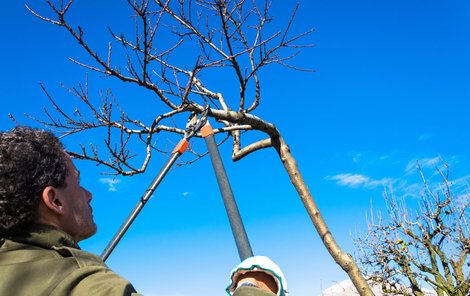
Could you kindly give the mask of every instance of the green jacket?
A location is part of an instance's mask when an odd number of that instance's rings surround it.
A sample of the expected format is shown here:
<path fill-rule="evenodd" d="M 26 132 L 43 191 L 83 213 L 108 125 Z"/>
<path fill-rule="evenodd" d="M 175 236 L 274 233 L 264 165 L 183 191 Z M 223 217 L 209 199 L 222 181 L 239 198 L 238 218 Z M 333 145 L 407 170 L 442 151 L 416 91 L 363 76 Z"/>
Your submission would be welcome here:
<path fill-rule="evenodd" d="M 44 225 L 35 225 L 32 230 L 21 235 L 1 240 L 0 245 L 0 295 L 16 295 L 20 296 L 39 295 L 49 295 L 53 296 L 66 295 L 76 296 L 91 295 L 103 296 L 108 295 L 139 295 L 130 283 L 110 270 L 99 257 L 79 249 L 70 236 L 63 231 Z"/>
<path fill-rule="evenodd" d="M 251 287 L 240 287 L 239 289 L 235 290 L 233 296 L 275 296 L 275 294 L 257 288 Z"/>
<path fill-rule="evenodd" d="M 29 231 L 17 236 L 8 238 L 0 238 L 0 295 L 23 296 L 37 295 L 66 296 L 64 295 L 77 296 L 91 295 L 98 296 L 135 296 L 139 295 L 128 281 L 111 271 L 99 257 L 90 253 L 80 250 L 71 237 L 63 231 L 44 225 L 36 225 Z M 265 292 L 259 289 L 248 287 L 242 287 L 235 292 L 234 296 L 273 296 L 274 294 Z"/>

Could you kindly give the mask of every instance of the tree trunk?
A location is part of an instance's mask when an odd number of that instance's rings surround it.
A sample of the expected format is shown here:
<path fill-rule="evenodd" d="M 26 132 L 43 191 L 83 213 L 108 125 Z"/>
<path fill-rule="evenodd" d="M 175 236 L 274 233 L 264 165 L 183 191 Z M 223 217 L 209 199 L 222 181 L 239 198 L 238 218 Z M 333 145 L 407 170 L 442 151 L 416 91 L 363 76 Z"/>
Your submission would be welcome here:
<path fill-rule="evenodd" d="M 319 210 L 299 170 L 296 162 L 283 138 L 279 135 L 278 137 L 272 139 L 272 143 L 278 154 L 292 183 L 297 191 L 311 220 L 328 251 L 334 259 L 348 275 L 354 285 L 361 296 L 372 296 L 374 295 L 351 255 L 343 251 L 337 243 L 321 215 Z"/>

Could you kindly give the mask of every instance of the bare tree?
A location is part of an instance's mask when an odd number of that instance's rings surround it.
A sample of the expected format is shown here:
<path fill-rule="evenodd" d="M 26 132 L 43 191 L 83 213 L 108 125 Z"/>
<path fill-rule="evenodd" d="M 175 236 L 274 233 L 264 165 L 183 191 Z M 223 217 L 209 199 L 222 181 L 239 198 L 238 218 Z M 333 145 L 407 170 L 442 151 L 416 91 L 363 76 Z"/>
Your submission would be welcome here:
<path fill-rule="evenodd" d="M 418 168 L 424 183 L 424 190 L 420 195 L 419 206 L 416 212 L 410 209 L 404 200 L 400 200 L 392 193 L 386 192 L 385 196 L 388 207 L 388 220 L 379 216 L 377 221 L 372 220 L 369 224 L 368 236 L 356 239 L 356 244 L 359 248 L 361 269 L 373 282 L 380 283 L 384 292 L 402 295 L 424 295 L 423 284 L 425 283 L 434 289 L 437 295 L 462 296 L 469 295 L 470 289 L 470 264 L 469 257 L 470 247 L 469 224 L 469 209 L 470 201 L 467 183 L 466 190 L 458 190 L 458 195 L 452 192 L 453 184 L 449 180 L 449 171 L 446 166 L 445 172 L 436 167 L 441 180 L 436 189 L 430 185 L 424 175 L 422 169 Z"/>
<path fill-rule="evenodd" d="M 297 44 L 301 39 L 310 34 L 311 30 L 296 35 L 291 33 L 298 6 L 297 4 L 283 29 L 273 31 L 270 11 L 271 1 L 245 0 L 127 0 L 135 20 L 135 32 L 130 36 L 109 29 L 111 40 L 107 45 L 107 51 L 101 53 L 93 48 L 82 27 L 70 23 L 69 16 L 73 0 L 66 2 L 44 1 L 51 11 L 39 14 L 36 9 L 28 8 L 38 18 L 62 28 L 84 49 L 91 61 L 87 62 L 70 59 L 75 63 L 100 75 L 139 86 L 155 96 L 162 102 L 161 107 L 149 122 L 132 117 L 120 108 L 110 91 L 101 92 L 101 104 L 95 104 L 89 93 L 88 82 L 67 89 L 84 104 L 68 114 L 44 88 L 57 114 L 46 111 L 48 118 L 43 124 L 66 135 L 99 129 L 105 129 L 104 141 L 106 153 L 99 152 L 96 144 L 81 147 L 80 151 L 72 152 L 75 157 L 96 162 L 107 167 L 117 174 L 130 175 L 144 173 L 154 152 L 163 151 L 154 140 L 158 133 L 183 134 L 185 130 L 179 127 L 182 115 L 202 112 L 207 102 L 211 107 L 209 115 L 221 124 L 214 133 L 224 134 L 232 140 L 232 160 L 237 161 L 255 151 L 266 148 L 275 148 L 317 231 L 331 255 L 349 276 L 361 295 L 373 295 L 351 255 L 344 252 L 336 242 L 329 230 L 304 180 L 291 151 L 275 125 L 253 114 L 263 99 L 261 88 L 260 73 L 267 66 L 276 64 L 300 70 L 288 63 L 307 45 Z M 223 93 L 212 80 L 215 75 L 221 75 L 239 90 L 235 95 Z M 264 135 L 260 140 L 242 146 L 241 139 L 248 130 Z M 138 154 L 129 143 L 136 140 L 141 143 L 143 157 L 134 157 Z M 198 153 L 195 158 L 205 155 Z"/>

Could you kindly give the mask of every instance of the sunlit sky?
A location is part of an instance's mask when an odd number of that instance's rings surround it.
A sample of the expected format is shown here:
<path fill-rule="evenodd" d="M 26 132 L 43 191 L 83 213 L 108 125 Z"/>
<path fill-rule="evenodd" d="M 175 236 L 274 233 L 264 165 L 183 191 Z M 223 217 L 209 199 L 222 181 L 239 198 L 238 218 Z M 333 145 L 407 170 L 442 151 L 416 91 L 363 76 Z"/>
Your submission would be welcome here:
<path fill-rule="evenodd" d="M 451 169 L 451 179 L 461 184 L 470 178 L 469 100 L 470 92 L 470 3 L 466 1 L 386 1 L 302 0 L 294 27 L 300 32 L 311 27 L 317 29 L 306 41 L 316 45 L 305 50 L 295 61 L 296 65 L 317 70 L 313 73 L 298 72 L 275 66 L 262 74 L 264 99 L 255 114 L 275 124 L 284 136 L 323 215 L 340 245 L 348 252 L 354 253 L 353 237 L 366 231 L 366 217 L 372 204 L 374 211 L 385 210 L 382 195 L 385 187 L 392 186 L 397 195 L 413 198 L 419 189 L 419 179 L 415 169 L 417 159 L 432 179 L 435 166 L 447 162 Z M 137 290 L 145 295 L 164 296 L 223 295 L 230 271 L 239 260 L 209 159 L 204 158 L 194 164 L 177 168 L 171 171 L 108 261 L 110 267 L 133 283 Z M 221 152 L 255 254 L 269 256 L 284 269 L 292 296 L 317 295 L 324 289 L 347 277 L 325 250 L 274 150 L 259 151 L 236 163 L 231 162 L 230 143 L 225 143 Z M 60 29 L 35 18 L 23 7 L 24 1 L 2 1 L 1 38 L 0 129 L 5 130 L 15 126 L 6 114 L 11 113 L 21 124 L 38 125 L 21 115 L 25 113 L 44 118 L 42 108 L 51 106 L 39 86 L 40 81 L 66 108 L 74 108 L 77 102 L 60 88 L 60 82 L 70 86 L 84 80 L 87 71 L 71 63 L 67 58 L 85 59 L 83 50 Z M 83 249 L 99 255 L 166 160 L 163 156 L 153 157 L 147 174 L 129 178 L 101 175 L 105 169 L 86 162 L 75 162 L 81 173 L 83 186 L 93 193 L 94 216 L 99 228 L 98 234 L 80 244 Z M 70 12 L 74 25 L 82 24 L 93 42 L 106 49 L 109 38 L 105 25 L 133 26 L 126 1 L 104 1 L 76 0 Z M 123 102 L 135 114 L 152 115 L 152 110 L 142 98 L 145 92 L 125 89 Z M 293 5 L 287 1 L 274 1 L 272 13 L 276 20 L 284 24 Z M 63 139 L 68 149 L 76 149 L 77 143 L 101 143 L 98 137 L 78 136 Z M 111 86 L 118 92 L 120 83 L 97 78 L 92 91 Z M 30 5 L 44 12 L 41 1 L 30 1 Z"/>

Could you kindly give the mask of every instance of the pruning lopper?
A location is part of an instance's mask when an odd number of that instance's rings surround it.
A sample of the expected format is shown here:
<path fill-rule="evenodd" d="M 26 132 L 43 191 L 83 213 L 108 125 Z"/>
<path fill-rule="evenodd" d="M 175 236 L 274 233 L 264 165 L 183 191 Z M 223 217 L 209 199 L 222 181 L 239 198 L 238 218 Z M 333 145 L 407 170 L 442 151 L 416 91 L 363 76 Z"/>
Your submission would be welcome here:
<path fill-rule="evenodd" d="M 152 182 L 133 210 L 100 256 L 105 262 L 118 243 L 152 195 L 178 157 L 184 153 L 188 146 L 188 140 L 200 131 L 200 134 L 205 140 L 223 200 L 240 258 L 242 260 L 254 256 L 234 198 L 233 193 L 214 138 L 214 132 L 208 121 L 209 106 L 207 103 L 199 119 L 195 113 L 189 119 L 183 138 L 175 147 L 170 158 Z"/>
<path fill-rule="evenodd" d="M 197 114 L 192 115 L 188 121 L 184 135 L 184 136 L 174 148 L 170 157 L 161 170 L 151 183 L 130 214 L 123 224 L 104 250 L 100 256 L 103 261 L 106 261 L 109 256 L 143 208 L 174 163 L 184 153 L 187 148 L 189 143 L 189 139 L 193 137 L 202 127 L 207 121 L 207 115 L 210 107 L 207 105 L 199 118 L 197 118 Z"/>

